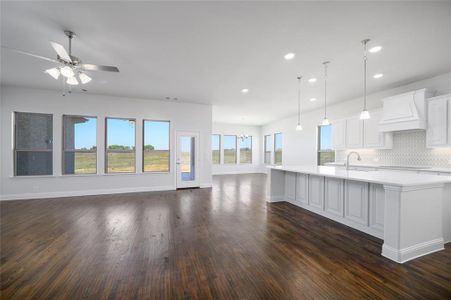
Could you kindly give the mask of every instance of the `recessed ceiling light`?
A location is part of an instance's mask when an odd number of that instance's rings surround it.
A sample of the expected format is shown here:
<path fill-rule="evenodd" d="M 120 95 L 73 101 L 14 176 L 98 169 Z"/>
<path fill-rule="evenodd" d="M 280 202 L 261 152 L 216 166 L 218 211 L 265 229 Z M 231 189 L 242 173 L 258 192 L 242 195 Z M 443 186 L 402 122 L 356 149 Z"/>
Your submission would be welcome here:
<path fill-rule="evenodd" d="M 249 89 L 245 88 L 244 88 L 240 91 L 245 94 L 249 92 Z"/>
<path fill-rule="evenodd" d="M 369 49 L 370 54 L 371 53 L 376 53 L 382 50 L 382 46 L 375 46 Z"/>
<path fill-rule="evenodd" d="M 316 98 L 312 98 L 311 97 L 310 102 L 313 102 L 317 100 Z"/>
<path fill-rule="evenodd" d="M 311 83 L 315 83 L 317 80 L 317 78 L 311 78 L 307 80 L 309 81 L 307 82 Z"/>
<path fill-rule="evenodd" d="M 295 53 L 290 52 L 290 53 L 285 54 L 284 56 L 285 60 L 291 60 L 295 57 Z"/>
<path fill-rule="evenodd" d="M 378 74 L 373 75 L 373 78 L 378 79 L 383 77 L 384 75 L 382 73 L 378 73 Z"/>

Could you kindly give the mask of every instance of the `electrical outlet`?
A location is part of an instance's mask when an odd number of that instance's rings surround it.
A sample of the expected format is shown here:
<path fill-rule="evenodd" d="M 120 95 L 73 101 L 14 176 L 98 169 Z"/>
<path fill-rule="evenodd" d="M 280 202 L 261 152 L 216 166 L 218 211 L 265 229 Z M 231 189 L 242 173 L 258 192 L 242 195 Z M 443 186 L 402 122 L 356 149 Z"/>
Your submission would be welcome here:
<path fill-rule="evenodd" d="M 451 165 L 451 160 L 448 160 L 448 164 Z"/>
<path fill-rule="evenodd" d="M 379 162 L 379 158 L 376 157 L 374 158 L 373 159 L 374 162 Z"/>

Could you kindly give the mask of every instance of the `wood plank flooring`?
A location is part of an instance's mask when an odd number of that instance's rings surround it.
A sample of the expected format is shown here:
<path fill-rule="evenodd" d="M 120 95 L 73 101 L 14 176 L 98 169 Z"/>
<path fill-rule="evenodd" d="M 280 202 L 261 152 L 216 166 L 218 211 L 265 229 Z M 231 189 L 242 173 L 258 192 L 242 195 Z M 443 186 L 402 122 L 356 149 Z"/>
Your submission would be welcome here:
<path fill-rule="evenodd" d="M 400 265 L 380 256 L 381 241 L 287 203 L 266 204 L 265 199 L 265 175 L 214 176 L 214 188 L 176 191 L 1 202 L 1 236 L 0 287 L 1 299 L 451 299 L 451 244 L 446 245 L 446 250 Z"/>

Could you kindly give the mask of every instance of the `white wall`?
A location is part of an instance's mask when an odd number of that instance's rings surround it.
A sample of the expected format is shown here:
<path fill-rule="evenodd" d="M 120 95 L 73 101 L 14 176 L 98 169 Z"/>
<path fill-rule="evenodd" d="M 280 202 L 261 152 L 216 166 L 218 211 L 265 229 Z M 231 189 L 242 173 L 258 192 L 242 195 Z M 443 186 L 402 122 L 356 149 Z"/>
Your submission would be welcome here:
<path fill-rule="evenodd" d="M 323 110 L 319 109 L 302 114 L 302 119 L 303 131 L 297 132 L 295 129 L 297 122 L 297 116 L 293 116 L 264 125 L 261 130 L 262 136 L 279 132 L 283 132 L 283 164 L 292 165 L 309 165 L 316 164 L 317 158 L 317 126 L 322 121 L 323 115 Z M 369 110 L 383 107 L 381 99 L 388 96 L 423 88 L 429 88 L 436 91 L 436 95 L 446 94 L 451 92 L 451 73 L 447 73 L 439 76 L 405 85 L 388 90 L 369 95 L 367 98 Z M 362 97 L 332 105 L 328 109 L 328 117 L 331 121 L 359 114 L 363 105 Z M 320 97 L 317 101 L 324 101 Z M 328 96 L 333 98 L 333 95 Z"/>
<path fill-rule="evenodd" d="M 262 152 L 261 154 L 262 144 L 261 139 L 260 126 L 250 126 L 219 123 L 213 123 L 212 134 L 221 134 L 221 164 L 212 164 L 213 175 L 226 174 L 255 173 L 262 172 L 262 166 L 261 162 Z M 238 138 L 237 164 L 223 164 L 223 136 L 226 135 L 239 135 L 242 134 L 252 136 L 252 164 L 239 164 L 239 149 L 240 141 Z"/>
<path fill-rule="evenodd" d="M 7 86 L 2 86 L 0 94 L 1 145 L 0 154 L 1 159 L 0 174 L 1 178 L 0 191 L 1 199 L 17 199 L 66 196 L 107 193 L 163 190 L 176 189 L 175 164 L 175 136 L 176 130 L 195 131 L 200 133 L 199 165 L 200 169 L 199 175 L 201 187 L 211 187 L 211 143 L 212 109 L 209 105 L 160 101 L 85 94 L 73 94 L 63 97 L 59 91 L 42 90 Z M 13 127 L 12 129 L 14 111 L 49 113 L 53 114 L 53 176 L 41 176 L 13 177 Z M 62 114 L 69 114 L 97 116 L 97 145 L 99 150 L 97 154 L 97 165 L 98 175 L 62 175 Z M 104 174 L 104 120 L 106 116 L 111 117 L 136 118 L 136 174 Z M 170 120 L 171 124 L 171 165 L 169 173 L 142 173 L 142 119 Z"/>

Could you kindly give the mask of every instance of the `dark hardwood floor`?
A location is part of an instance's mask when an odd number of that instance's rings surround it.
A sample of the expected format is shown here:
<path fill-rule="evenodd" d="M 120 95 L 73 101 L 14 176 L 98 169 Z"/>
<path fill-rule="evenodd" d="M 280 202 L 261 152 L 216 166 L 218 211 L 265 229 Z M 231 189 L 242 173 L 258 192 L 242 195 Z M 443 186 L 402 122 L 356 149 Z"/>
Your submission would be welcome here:
<path fill-rule="evenodd" d="M 401 265 L 380 256 L 381 241 L 286 203 L 266 204 L 265 199 L 265 175 L 232 175 L 214 177 L 214 188 L 203 189 L 21 201 L 1 201 L 1 283 L 0 290 L 2 299 L 451 299 L 451 244 L 445 250 Z"/>

